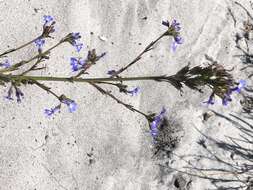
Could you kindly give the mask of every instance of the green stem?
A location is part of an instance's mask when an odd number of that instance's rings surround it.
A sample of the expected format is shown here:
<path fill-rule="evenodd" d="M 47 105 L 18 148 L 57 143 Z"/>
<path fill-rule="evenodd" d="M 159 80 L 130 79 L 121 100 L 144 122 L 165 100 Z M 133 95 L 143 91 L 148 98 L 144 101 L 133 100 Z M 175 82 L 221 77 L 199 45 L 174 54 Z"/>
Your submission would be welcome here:
<path fill-rule="evenodd" d="M 6 77 L 11 79 L 18 80 L 30 80 L 28 79 L 39 81 L 50 81 L 69 82 L 87 82 L 87 83 L 92 82 L 96 82 L 115 81 L 131 81 L 154 80 L 158 80 L 165 77 L 163 76 L 165 75 L 159 76 L 152 76 L 134 77 L 115 78 L 83 78 L 65 77 L 57 77 L 33 76 L 29 76 L 11 75 L 6 75 Z"/>

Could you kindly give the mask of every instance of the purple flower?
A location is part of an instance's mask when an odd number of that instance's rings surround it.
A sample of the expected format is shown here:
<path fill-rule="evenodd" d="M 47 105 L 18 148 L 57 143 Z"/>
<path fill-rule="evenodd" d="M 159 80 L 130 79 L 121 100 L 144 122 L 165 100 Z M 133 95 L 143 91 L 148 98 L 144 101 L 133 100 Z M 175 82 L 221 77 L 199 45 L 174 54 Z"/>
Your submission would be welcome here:
<path fill-rule="evenodd" d="M 230 92 L 226 93 L 222 99 L 222 104 L 225 106 L 229 105 L 228 104 L 228 102 L 232 101 L 232 98 L 230 96 L 232 93 L 232 91 L 228 91 Z"/>
<path fill-rule="evenodd" d="M 72 70 L 73 72 L 77 71 L 82 68 L 85 64 L 86 63 L 85 60 L 82 60 L 78 58 L 71 57 L 70 61 L 71 67 L 72 65 Z"/>
<path fill-rule="evenodd" d="M 54 20 L 52 16 L 48 15 L 44 15 L 43 17 L 44 23 L 45 21 L 44 25 L 47 25 L 51 23 L 49 22 L 52 22 Z"/>
<path fill-rule="evenodd" d="M 3 97 L 6 98 L 8 100 L 13 100 L 12 96 L 13 92 L 13 87 L 11 86 L 8 91 L 7 94 L 8 95 Z"/>
<path fill-rule="evenodd" d="M 69 112 L 71 112 L 71 113 L 77 110 L 77 104 L 73 101 L 68 104 Z"/>
<path fill-rule="evenodd" d="M 178 44 L 182 44 L 183 42 L 183 41 L 182 37 L 178 36 L 177 35 L 174 39 L 174 41 Z"/>
<path fill-rule="evenodd" d="M 49 117 L 56 113 L 56 112 L 60 112 L 60 105 L 59 105 L 55 107 L 50 109 L 46 109 L 44 110 L 44 114 Z"/>
<path fill-rule="evenodd" d="M 168 20 L 166 21 L 162 21 L 162 25 L 169 27 L 170 27 L 170 24 Z"/>
<path fill-rule="evenodd" d="M 79 66 L 78 61 L 76 58 L 72 57 L 71 60 L 70 65 L 71 63 L 72 69 L 72 71 L 78 71 L 79 70 Z"/>
<path fill-rule="evenodd" d="M 8 100 L 12 100 L 14 99 L 10 96 L 8 95 L 3 97 Z"/>
<path fill-rule="evenodd" d="M 117 72 L 114 70 L 110 70 L 106 73 L 109 75 L 113 75 Z"/>
<path fill-rule="evenodd" d="M 15 87 L 16 93 L 17 102 L 20 103 L 21 103 L 21 98 L 24 98 L 24 94 L 23 93 L 19 88 Z"/>
<path fill-rule="evenodd" d="M 172 22 L 171 26 L 175 29 L 176 32 L 179 32 L 181 30 L 180 23 L 178 22 L 174 19 Z"/>
<path fill-rule="evenodd" d="M 126 92 L 132 95 L 131 96 L 137 95 L 140 91 L 140 87 L 137 87 L 132 90 Z"/>
<path fill-rule="evenodd" d="M 154 137 L 155 138 L 158 134 L 158 127 L 157 129 L 158 125 L 156 121 L 153 121 L 151 124 L 151 128 L 150 132 L 153 138 Z"/>
<path fill-rule="evenodd" d="M 9 60 L 7 59 L 2 63 L 0 63 L 0 66 L 5 68 L 9 68 L 11 65 Z"/>
<path fill-rule="evenodd" d="M 174 37 L 174 41 L 172 43 L 171 47 L 174 53 L 176 50 L 177 46 L 183 43 L 183 41 L 182 37 L 181 37 L 178 35 Z"/>
<path fill-rule="evenodd" d="M 222 99 L 222 105 L 227 106 L 228 105 L 228 101 L 229 101 L 226 97 Z"/>
<path fill-rule="evenodd" d="M 82 50 L 83 44 L 84 43 L 77 43 L 73 46 L 75 47 L 77 52 L 80 52 L 81 48 Z"/>
<path fill-rule="evenodd" d="M 214 98 L 214 94 L 213 94 L 209 97 L 208 101 L 202 102 L 208 104 L 209 105 L 213 105 L 215 103 Z"/>
<path fill-rule="evenodd" d="M 42 52 L 42 47 L 44 46 L 45 42 L 45 40 L 41 38 L 39 38 L 35 40 L 35 44 L 40 52 L 41 50 Z"/>
<path fill-rule="evenodd" d="M 73 40 L 77 40 L 81 38 L 81 36 L 79 32 L 75 33 L 71 33 Z"/>
<path fill-rule="evenodd" d="M 240 93 L 243 88 L 245 88 L 246 84 L 246 80 L 240 80 L 238 86 L 236 88 L 232 89 L 232 91 L 236 91 L 236 92 Z"/>
<path fill-rule="evenodd" d="M 21 99 L 24 98 L 24 95 L 22 91 L 16 86 L 11 85 L 11 86 L 8 91 L 7 94 L 8 95 L 3 97 L 8 100 L 13 100 L 13 96 L 12 98 L 13 92 L 13 86 L 15 90 L 15 95 L 18 103 L 21 103 Z"/>
<path fill-rule="evenodd" d="M 84 43 L 78 43 L 78 41 L 81 37 L 80 33 L 78 32 L 76 33 L 70 33 L 70 36 L 68 41 L 74 46 L 77 52 L 80 52 L 81 48 L 82 50 L 83 44 Z"/>
<path fill-rule="evenodd" d="M 166 26 L 171 29 L 173 29 L 177 32 L 178 32 L 182 29 L 181 28 L 179 21 L 178 23 L 177 20 L 174 19 L 170 25 L 170 23 L 167 19 L 167 21 L 162 21 L 162 25 Z"/>
<path fill-rule="evenodd" d="M 166 110 L 167 109 L 163 108 L 159 115 L 155 116 L 154 120 L 151 122 L 150 128 L 150 132 L 153 138 L 155 138 L 158 134 L 158 127 L 161 123 L 164 117 L 165 112 L 166 114 Z"/>
<path fill-rule="evenodd" d="M 77 110 L 77 105 L 75 101 L 74 100 L 66 99 L 61 101 L 63 102 L 62 103 L 66 104 L 68 107 L 70 113 L 72 113 Z"/>

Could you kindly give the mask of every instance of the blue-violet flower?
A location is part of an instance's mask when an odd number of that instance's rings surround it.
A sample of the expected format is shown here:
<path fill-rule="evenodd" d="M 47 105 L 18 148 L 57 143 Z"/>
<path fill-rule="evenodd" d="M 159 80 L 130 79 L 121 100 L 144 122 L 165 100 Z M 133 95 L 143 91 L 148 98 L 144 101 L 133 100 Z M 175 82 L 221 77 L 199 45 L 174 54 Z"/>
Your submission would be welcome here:
<path fill-rule="evenodd" d="M 232 101 L 231 95 L 232 93 L 231 89 L 230 91 L 226 93 L 222 99 L 222 103 L 225 107 L 227 105 L 229 104 L 227 103 Z"/>
<path fill-rule="evenodd" d="M 53 108 L 47 109 L 44 110 L 45 115 L 49 117 L 56 113 L 56 112 L 60 112 L 60 105 L 57 106 Z"/>
<path fill-rule="evenodd" d="M 181 30 L 180 23 L 178 22 L 174 19 L 172 22 L 171 26 L 175 29 L 176 32 L 179 32 Z"/>
<path fill-rule="evenodd" d="M 68 107 L 70 113 L 71 113 L 77 110 L 77 105 L 75 101 L 74 100 L 66 99 L 61 101 L 63 102 L 62 103 L 66 104 Z"/>
<path fill-rule="evenodd" d="M 77 52 L 80 52 L 81 48 L 82 50 L 83 44 L 84 43 L 78 43 L 78 41 L 81 37 L 80 33 L 78 32 L 76 33 L 71 33 L 70 36 L 69 41 L 75 48 Z"/>
<path fill-rule="evenodd" d="M 113 75 L 117 72 L 114 70 L 110 70 L 106 73 L 109 75 Z"/>
<path fill-rule="evenodd" d="M 131 96 L 137 95 L 140 91 L 140 87 L 137 87 L 132 90 L 127 91 L 127 93 L 131 94 Z"/>
<path fill-rule="evenodd" d="M 70 62 L 72 69 L 73 72 L 77 71 L 83 67 L 85 65 L 86 61 L 79 58 L 71 57 Z"/>
<path fill-rule="evenodd" d="M 183 41 L 182 37 L 181 37 L 178 35 L 174 37 L 174 41 L 172 43 L 171 47 L 174 53 L 176 50 L 177 46 L 183 43 Z"/>
<path fill-rule="evenodd" d="M 2 63 L 0 63 L 0 66 L 5 68 L 9 68 L 11 65 L 9 60 L 7 59 Z"/>
<path fill-rule="evenodd" d="M 166 110 L 167 109 L 163 108 L 159 115 L 155 116 L 154 120 L 152 121 L 150 127 L 151 131 L 150 131 L 153 138 L 156 138 L 158 134 L 158 127 L 161 123 L 163 119 L 166 112 Z"/>
<path fill-rule="evenodd" d="M 50 25 L 50 23 L 54 20 L 52 16 L 48 15 L 44 15 L 43 18 L 45 23 L 43 24 L 46 25 Z"/>
<path fill-rule="evenodd" d="M 21 103 L 21 98 L 24 98 L 24 94 L 23 93 L 19 88 L 15 87 L 16 93 L 17 102 L 20 103 Z"/>
<path fill-rule="evenodd" d="M 233 89 L 232 90 L 232 91 L 236 91 L 236 92 L 240 93 L 243 88 L 245 88 L 246 84 L 246 80 L 241 80 L 243 79 L 239 80 L 239 83 L 237 87 Z"/>
<path fill-rule="evenodd" d="M 12 96 L 13 92 L 13 86 L 11 86 L 8 91 L 7 94 L 8 95 L 3 97 L 6 98 L 8 100 L 13 100 Z"/>
<path fill-rule="evenodd" d="M 213 105 L 215 102 L 214 98 L 214 94 L 213 94 L 209 97 L 208 101 L 202 102 L 205 103 L 208 105 Z"/>
<path fill-rule="evenodd" d="M 41 38 L 39 38 L 35 40 L 35 44 L 40 52 L 41 50 L 42 52 L 42 47 L 44 46 L 45 42 L 45 40 Z"/>

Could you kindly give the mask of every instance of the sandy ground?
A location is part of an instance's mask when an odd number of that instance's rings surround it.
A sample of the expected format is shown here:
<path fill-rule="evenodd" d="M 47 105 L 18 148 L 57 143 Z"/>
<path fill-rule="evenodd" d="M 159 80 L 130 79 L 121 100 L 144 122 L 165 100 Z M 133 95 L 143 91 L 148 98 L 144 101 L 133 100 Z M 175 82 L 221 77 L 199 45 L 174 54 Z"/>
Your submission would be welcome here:
<path fill-rule="evenodd" d="M 65 109 L 53 119 L 44 118 L 43 109 L 57 104 L 55 99 L 33 86 L 22 88 L 26 96 L 21 105 L 1 99 L 0 119 L 0 190 L 59 190 L 63 189 L 72 190 L 164 190 L 173 190 L 173 178 L 176 174 L 167 172 L 158 164 L 163 161 L 152 158 L 152 140 L 148 131 L 148 126 L 144 118 L 127 110 L 110 99 L 100 94 L 90 86 L 82 84 L 60 84 L 46 83 L 54 88 L 56 92 L 65 94 L 78 102 L 78 111 L 70 115 Z M 165 30 L 160 21 L 175 18 L 182 22 L 183 30 L 184 44 L 178 48 L 177 53 L 172 53 L 170 49 L 171 38 L 167 38 L 158 43 L 155 49 L 144 57 L 139 63 L 129 69 L 124 75 L 173 74 L 189 62 L 194 66 L 204 62 L 204 54 L 208 54 L 228 68 L 235 67 L 233 74 L 237 80 L 246 76 L 237 70 L 241 67 L 239 59 L 232 56 L 237 52 L 234 41 L 235 27 L 227 8 L 234 10 L 239 22 L 246 18 L 245 13 L 230 1 L 211 0 L 71 0 L 40 0 L 0 0 L 0 30 L 1 52 L 10 47 L 15 47 L 30 40 L 41 33 L 42 16 L 48 14 L 55 17 L 56 25 L 55 40 L 47 40 L 47 48 L 69 32 L 81 32 L 86 47 L 81 54 L 86 55 L 88 49 L 96 48 L 98 52 L 107 52 L 107 56 L 89 71 L 92 76 L 106 76 L 107 70 L 120 67 L 128 63 L 150 42 Z M 152 82 L 128 82 L 130 86 L 141 86 L 141 94 L 135 97 L 118 95 L 125 101 L 146 112 L 150 111 L 159 112 L 163 105 L 167 108 L 169 121 L 177 123 L 181 138 L 175 153 L 179 155 L 196 154 L 201 153 L 200 147 L 196 143 L 201 136 L 195 128 L 215 137 L 221 137 L 226 134 L 236 135 L 236 131 L 231 128 L 231 123 L 227 122 L 220 118 L 213 117 L 203 123 L 202 114 L 209 109 L 201 103 L 207 99 L 210 92 L 199 94 L 185 88 L 183 97 L 172 87 L 167 84 L 162 83 L 158 85 Z M 55 73 L 59 76 L 70 76 L 69 58 L 76 54 L 73 48 L 68 45 L 64 45 L 52 52 L 46 70 L 37 72 L 42 75 Z M 240 108 L 238 102 L 239 97 L 234 97 L 235 101 L 225 108 L 219 103 L 211 108 L 223 114 L 239 112 Z M 34 46 L 29 46 L 23 51 L 13 54 L 9 57 L 13 62 L 27 58 L 37 52 Z M 194 178 L 190 189 L 197 190 L 212 189 L 212 184 Z M 186 164 L 183 160 L 173 157 L 173 167 L 181 167 Z M 7 88 L 1 88 L 1 94 L 7 93 Z M 239 1 L 249 7 L 248 1 Z"/>

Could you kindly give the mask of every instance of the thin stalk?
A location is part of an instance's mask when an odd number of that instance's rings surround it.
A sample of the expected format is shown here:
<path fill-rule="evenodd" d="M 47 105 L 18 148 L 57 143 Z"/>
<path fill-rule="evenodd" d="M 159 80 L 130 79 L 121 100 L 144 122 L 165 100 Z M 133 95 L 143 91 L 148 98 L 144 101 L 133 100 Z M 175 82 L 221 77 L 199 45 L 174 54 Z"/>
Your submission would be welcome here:
<path fill-rule="evenodd" d="M 90 84 L 94 87 L 100 92 L 104 95 L 106 95 L 110 97 L 116 101 L 117 103 L 122 105 L 131 111 L 136 112 L 142 115 L 146 118 L 150 117 L 149 116 L 139 110 L 135 109 L 132 105 L 128 104 L 125 103 L 116 97 L 108 91 L 105 90 L 99 86 L 94 83 L 90 82 L 88 83 Z"/>
<path fill-rule="evenodd" d="M 51 94 L 59 100 L 60 98 L 57 94 L 50 90 L 51 89 L 45 86 L 45 85 L 40 83 L 36 81 L 34 81 L 35 84 L 42 89 Z"/>
<path fill-rule="evenodd" d="M 162 38 L 168 34 L 168 31 L 167 31 L 161 35 L 155 40 L 150 43 L 136 58 L 127 65 L 119 70 L 117 71 L 116 71 L 115 75 L 112 76 L 114 76 L 118 75 L 126 70 L 138 61 L 140 60 L 143 55 L 144 54 L 152 49 L 153 46 Z"/>
<path fill-rule="evenodd" d="M 41 36 L 38 37 L 20 46 L 16 48 L 10 49 L 6 51 L 5 52 L 0 54 L 0 58 L 1 57 L 8 54 L 19 50 L 31 44 L 37 40 L 37 39 L 41 37 Z"/>
<path fill-rule="evenodd" d="M 33 71 L 36 67 L 42 60 L 40 57 L 28 70 L 24 71 L 21 75 L 25 75 L 31 71 Z"/>
<path fill-rule="evenodd" d="M 2 73 L 10 71 L 18 69 L 17 68 L 22 66 L 34 60 L 43 56 L 43 55 L 47 55 L 52 50 L 59 46 L 59 45 L 63 43 L 63 41 L 61 41 L 59 42 L 44 52 L 42 53 L 40 53 L 33 57 L 28 60 L 24 61 L 20 61 L 20 62 L 15 64 L 8 68 L 0 70 L 1 74 Z"/>

